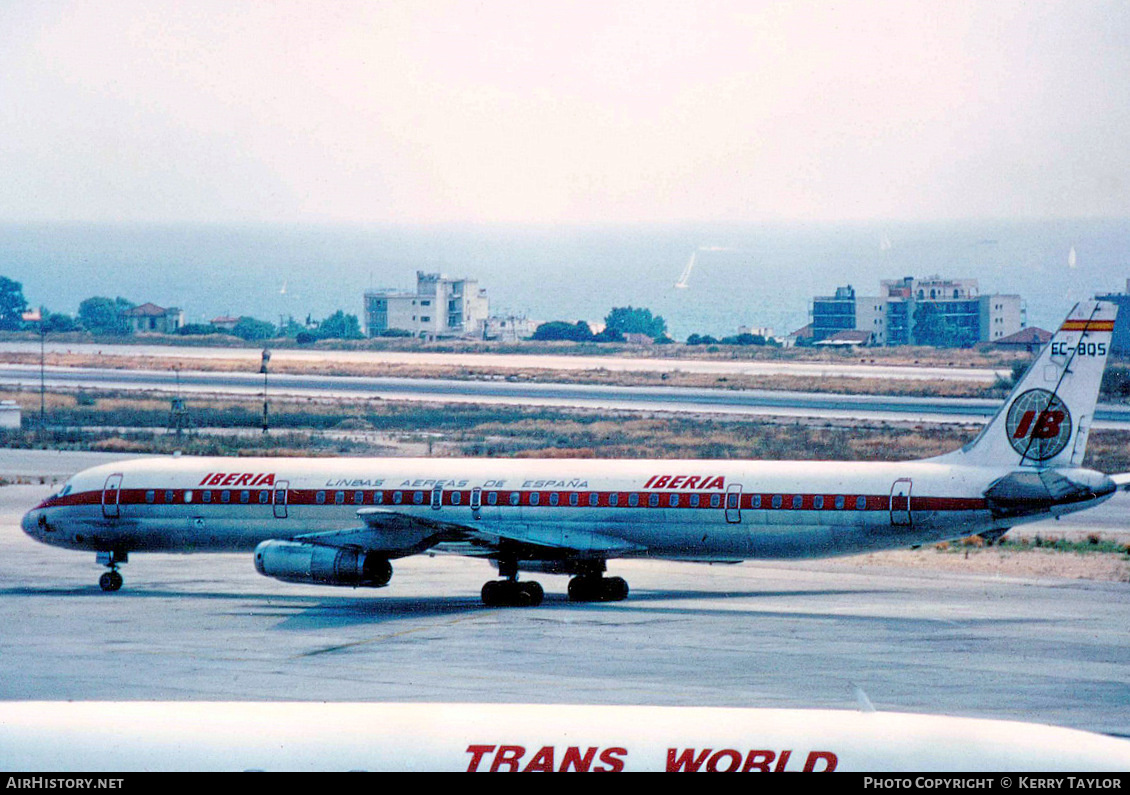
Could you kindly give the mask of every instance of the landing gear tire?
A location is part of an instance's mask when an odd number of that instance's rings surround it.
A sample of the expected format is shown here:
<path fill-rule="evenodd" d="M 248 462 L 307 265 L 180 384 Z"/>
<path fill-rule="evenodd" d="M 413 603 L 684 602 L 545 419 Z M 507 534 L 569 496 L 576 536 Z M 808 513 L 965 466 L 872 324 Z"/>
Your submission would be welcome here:
<path fill-rule="evenodd" d="M 103 573 L 99 580 L 99 585 L 102 590 L 106 592 L 114 592 L 118 590 L 122 587 L 124 581 L 122 575 L 115 570 Z"/>
<path fill-rule="evenodd" d="M 626 598 L 629 592 L 628 583 L 623 578 L 617 577 L 606 578 L 598 576 L 584 575 L 571 578 L 568 588 L 568 596 L 570 601 L 579 602 L 594 602 L 601 601 L 605 602 L 620 601 Z"/>
<path fill-rule="evenodd" d="M 534 607 L 540 605 L 544 597 L 544 591 L 541 585 L 534 581 L 520 582 L 509 580 L 494 580 L 486 583 L 483 587 L 481 593 L 481 598 L 484 605 L 490 607 Z"/>

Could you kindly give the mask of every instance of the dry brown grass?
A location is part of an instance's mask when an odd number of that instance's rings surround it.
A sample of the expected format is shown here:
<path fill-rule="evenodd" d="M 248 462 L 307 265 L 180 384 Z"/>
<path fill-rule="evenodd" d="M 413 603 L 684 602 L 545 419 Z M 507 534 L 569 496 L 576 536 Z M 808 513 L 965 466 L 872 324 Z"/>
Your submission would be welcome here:
<path fill-rule="evenodd" d="M 624 372 L 601 369 L 565 371 L 547 369 L 447 366 L 422 366 L 380 363 L 295 361 L 278 358 L 272 361 L 272 372 L 278 373 L 354 377 L 396 377 L 400 378 L 506 380 L 537 383 L 576 383 L 592 385 L 633 386 L 661 385 L 694 388 L 756 389 L 780 391 L 801 391 L 848 394 L 950 397 L 1004 397 L 999 386 L 979 382 L 943 379 L 929 380 L 893 380 L 873 378 L 733 374 L 724 376 L 679 371 L 667 372 Z M 249 372 L 249 366 L 245 361 L 222 359 L 213 360 L 146 356 L 107 356 L 68 354 L 50 354 L 46 361 L 50 366 L 88 367 L 110 369 L 167 371 L 176 369 L 218 372 Z M 0 351 L 0 363 L 38 364 L 38 355 Z M 880 364 L 940 364 L 937 362 L 890 357 L 876 361 Z M 939 365 L 1002 367 L 994 358 L 990 364 L 975 361 L 970 364 L 949 360 Z M 860 360 L 823 357 L 813 360 L 849 364 Z"/>

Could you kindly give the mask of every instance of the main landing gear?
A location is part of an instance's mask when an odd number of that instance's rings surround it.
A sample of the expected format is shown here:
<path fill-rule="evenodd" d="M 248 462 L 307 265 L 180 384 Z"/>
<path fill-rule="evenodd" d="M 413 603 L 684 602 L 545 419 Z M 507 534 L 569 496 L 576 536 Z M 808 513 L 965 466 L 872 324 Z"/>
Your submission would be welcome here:
<path fill-rule="evenodd" d="M 599 574 L 586 574 L 571 578 L 568 587 L 568 596 L 570 601 L 579 602 L 605 602 L 620 601 L 626 598 L 629 592 L 628 583 L 621 577 L 604 577 Z"/>
<path fill-rule="evenodd" d="M 513 607 L 534 607 L 540 605 L 544 597 L 544 591 L 541 585 L 535 581 L 519 582 L 517 562 L 513 559 L 499 561 L 499 574 L 506 579 L 489 581 L 482 587 L 481 598 L 484 605 L 490 607 L 508 606 Z"/>
<path fill-rule="evenodd" d="M 106 566 L 110 569 L 99 577 L 99 586 L 105 592 L 116 592 L 122 587 L 124 580 L 118 569 L 118 565 L 128 562 L 128 552 L 105 551 L 96 553 L 96 560 L 98 564 Z"/>
<path fill-rule="evenodd" d="M 601 560 L 586 563 L 575 571 L 576 576 L 571 579 L 568 586 L 568 597 L 571 602 L 607 602 L 620 601 L 626 598 L 629 592 L 628 582 L 620 577 L 603 577 L 607 564 Z"/>
<path fill-rule="evenodd" d="M 517 580 L 493 580 L 488 582 L 482 587 L 481 597 L 484 605 L 490 607 L 508 606 L 513 607 L 532 607 L 540 605 L 544 597 L 544 591 L 541 585 L 535 581 L 518 582 Z"/>
<path fill-rule="evenodd" d="M 621 577 L 604 577 L 605 565 L 604 561 L 569 564 L 569 570 L 556 572 L 574 574 L 568 585 L 568 599 L 573 602 L 612 602 L 624 600 L 629 594 L 629 584 Z M 499 572 L 504 579 L 487 582 L 483 587 L 481 595 L 483 604 L 489 607 L 507 606 L 514 607 L 533 607 L 541 604 L 544 597 L 542 586 L 534 581 L 518 582 L 518 567 L 516 558 L 503 558 L 498 562 Z"/>

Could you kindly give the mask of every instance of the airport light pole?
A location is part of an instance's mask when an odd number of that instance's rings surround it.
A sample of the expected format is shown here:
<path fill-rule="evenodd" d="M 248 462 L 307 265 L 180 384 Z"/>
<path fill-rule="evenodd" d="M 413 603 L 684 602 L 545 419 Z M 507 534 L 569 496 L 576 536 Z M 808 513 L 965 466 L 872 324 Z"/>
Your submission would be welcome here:
<path fill-rule="evenodd" d="M 263 398 L 263 414 L 262 433 L 267 435 L 269 431 L 268 412 L 268 366 L 270 358 L 270 351 L 264 347 L 262 353 L 261 368 L 260 372 L 264 375 Z"/>
<path fill-rule="evenodd" d="M 41 401 L 39 423 L 39 437 L 43 436 L 46 428 L 45 395 L 45 340 L 47 331 L 45 324 L 43 307 L 25 312 L 21 315 L 23 322 L 37 322 L 41 345 L 40 349 L 40 393 Z"/>
<path fill-rule="evenodd" d="M 41 355 L 40 360 L 41 390 L 40 431 L 41 436 L 45 435 L 46 424 L 45 413 L 45 347 L 46 329 L 42 314 L 42 308 L 39 311 L 39 332 L 41 343 Z"/>

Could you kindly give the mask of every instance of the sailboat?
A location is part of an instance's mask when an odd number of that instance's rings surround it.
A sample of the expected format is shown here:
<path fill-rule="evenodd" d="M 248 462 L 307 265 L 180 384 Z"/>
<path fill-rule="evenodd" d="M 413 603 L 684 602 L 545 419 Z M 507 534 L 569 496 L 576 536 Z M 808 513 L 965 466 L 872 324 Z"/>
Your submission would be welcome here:
<path fill-rule="evenodd" d="M 688 263 L 674 286 L 675 288 L 684 289 L 688 287 L 688 281 L 695 264 L 698 251 L 697 248 L 693 253 Z"/>

